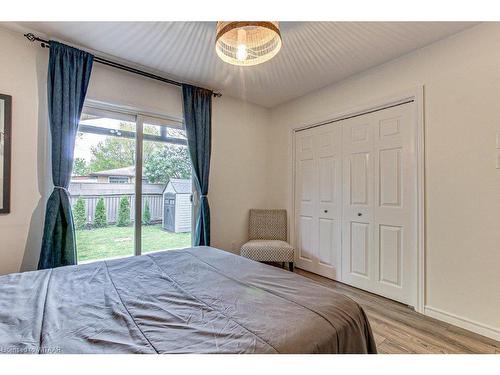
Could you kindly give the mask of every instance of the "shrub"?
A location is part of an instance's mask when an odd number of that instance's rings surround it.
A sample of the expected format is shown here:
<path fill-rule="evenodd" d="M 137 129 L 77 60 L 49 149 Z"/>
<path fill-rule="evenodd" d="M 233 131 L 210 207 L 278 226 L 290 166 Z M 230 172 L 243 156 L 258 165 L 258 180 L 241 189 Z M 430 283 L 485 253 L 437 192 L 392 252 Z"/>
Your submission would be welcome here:
<path fill-rule="evenodd" d="M 130 225 L 131 221 L 130 220 L 130 206 L 129 201 L 127 197 L 123 197 L 120 199 L 119 206 L 119 210 L 118 215 L 117 226 L 122 227 L 124 227 Z"/>
<path fill-rule="evenodd" d="M 143 212 L 142 223 L 145 225 L 150 225 L 151 223 L 151 214 L 149 204 L 149 203 L 146 199 Z"/>
<path fill-rule="evenodd" d="M 77 230 L 81 230 L 85 228 L 86 224 L 85 202 L 80 196 L 77 200 L 73 209 L 75 227 Z"/>
<path fill-rule="evenodd" d="M 99 198 L 99 199 L 96 206 L 95 212 L 94 223 L 94 227 L 98 228 L 102 228 L 107 226 L 107 219 L 105 203 L 103 198 Z"/>

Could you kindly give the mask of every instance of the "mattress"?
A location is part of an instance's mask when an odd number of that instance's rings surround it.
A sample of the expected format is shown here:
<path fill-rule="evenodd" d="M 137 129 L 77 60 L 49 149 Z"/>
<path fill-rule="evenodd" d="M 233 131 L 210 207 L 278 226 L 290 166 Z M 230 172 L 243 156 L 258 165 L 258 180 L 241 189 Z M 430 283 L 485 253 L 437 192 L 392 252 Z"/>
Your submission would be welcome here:
<path fill-rule="evenodd" d="M 284 270 L 256 262 L 210 247 L 197 247 L 187 249 L 159 252 L 140 256 L 32 272 L 13 274 L 0 277 L 0 352 L 7 353 L 375 353 L 376 349 L 369 323 L 362 308 L 351 299 L 308 279 Z"/>

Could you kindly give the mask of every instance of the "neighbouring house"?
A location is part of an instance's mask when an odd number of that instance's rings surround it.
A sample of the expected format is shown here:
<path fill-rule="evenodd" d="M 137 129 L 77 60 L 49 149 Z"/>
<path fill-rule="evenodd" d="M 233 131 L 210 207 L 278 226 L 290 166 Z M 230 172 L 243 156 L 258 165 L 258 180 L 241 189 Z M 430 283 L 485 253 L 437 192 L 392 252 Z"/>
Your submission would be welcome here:
<path fill-rule="evenodd" d="M 89 174 L 85 176 L 73 176 L 71 181 L 76 181 L 95 182 L 100 183 L 123 184 L 129 184 L 134 183 L 135 179 L 135 166 L 126 167 L 95 172 Z M 143 183 L 147 183 L 147 178 L 143 174 L 142 179 Z"/>
<path fill-rule="evenodd" d="M 163 203 L 164 207 L 163 218 L 163 228 L 168 231 L 177 233 L 182 232 L 191 232 L 192 208 L 192 204 L 191 200 L 192 192 L 192 183 L 191 179 L 170 179 L 163 192 Z"/>

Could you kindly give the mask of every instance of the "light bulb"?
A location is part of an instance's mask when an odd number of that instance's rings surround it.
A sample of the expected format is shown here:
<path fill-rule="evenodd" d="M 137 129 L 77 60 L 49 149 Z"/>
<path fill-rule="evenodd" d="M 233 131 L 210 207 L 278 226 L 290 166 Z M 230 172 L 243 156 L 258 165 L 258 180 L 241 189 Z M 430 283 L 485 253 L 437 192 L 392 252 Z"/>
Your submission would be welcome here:
<path fill-rule="evenodd" d="M 243 61 L 245 61 L 247 57 L 248 53 L 247 52 L 247 46 L 244 44 L 239 44 L 237 48 L 236 56 L 238 60 Z"/>
<path fill-rule="evenodd" d="M 240 61 L 245 61 L 248 55 L 246 41 L 246 32 L 244 28 L 240 28 L 237 32 L 237 37 L 238 43 L 237 47 L 236 58 Z"/>

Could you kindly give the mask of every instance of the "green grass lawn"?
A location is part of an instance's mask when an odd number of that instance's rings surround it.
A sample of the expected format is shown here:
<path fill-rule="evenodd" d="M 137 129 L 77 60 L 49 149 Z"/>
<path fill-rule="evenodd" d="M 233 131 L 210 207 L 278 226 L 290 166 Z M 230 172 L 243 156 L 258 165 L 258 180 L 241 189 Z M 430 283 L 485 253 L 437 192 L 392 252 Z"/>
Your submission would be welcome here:
<path fill-rule="evenodd" d="M 88 230 L 76 230 L 77 250 L 77 257 L 79 262 L 82 262 L 107 258 L 129 256 L 134 254 L 134 227 L 126 227 L 108 226 L 110 227 Z M 189 247 L 191 246 L 191 233 L 172 233 L 163 230 L 160 225 L 142 226 L 142 254 L 160 250 Z"/>

